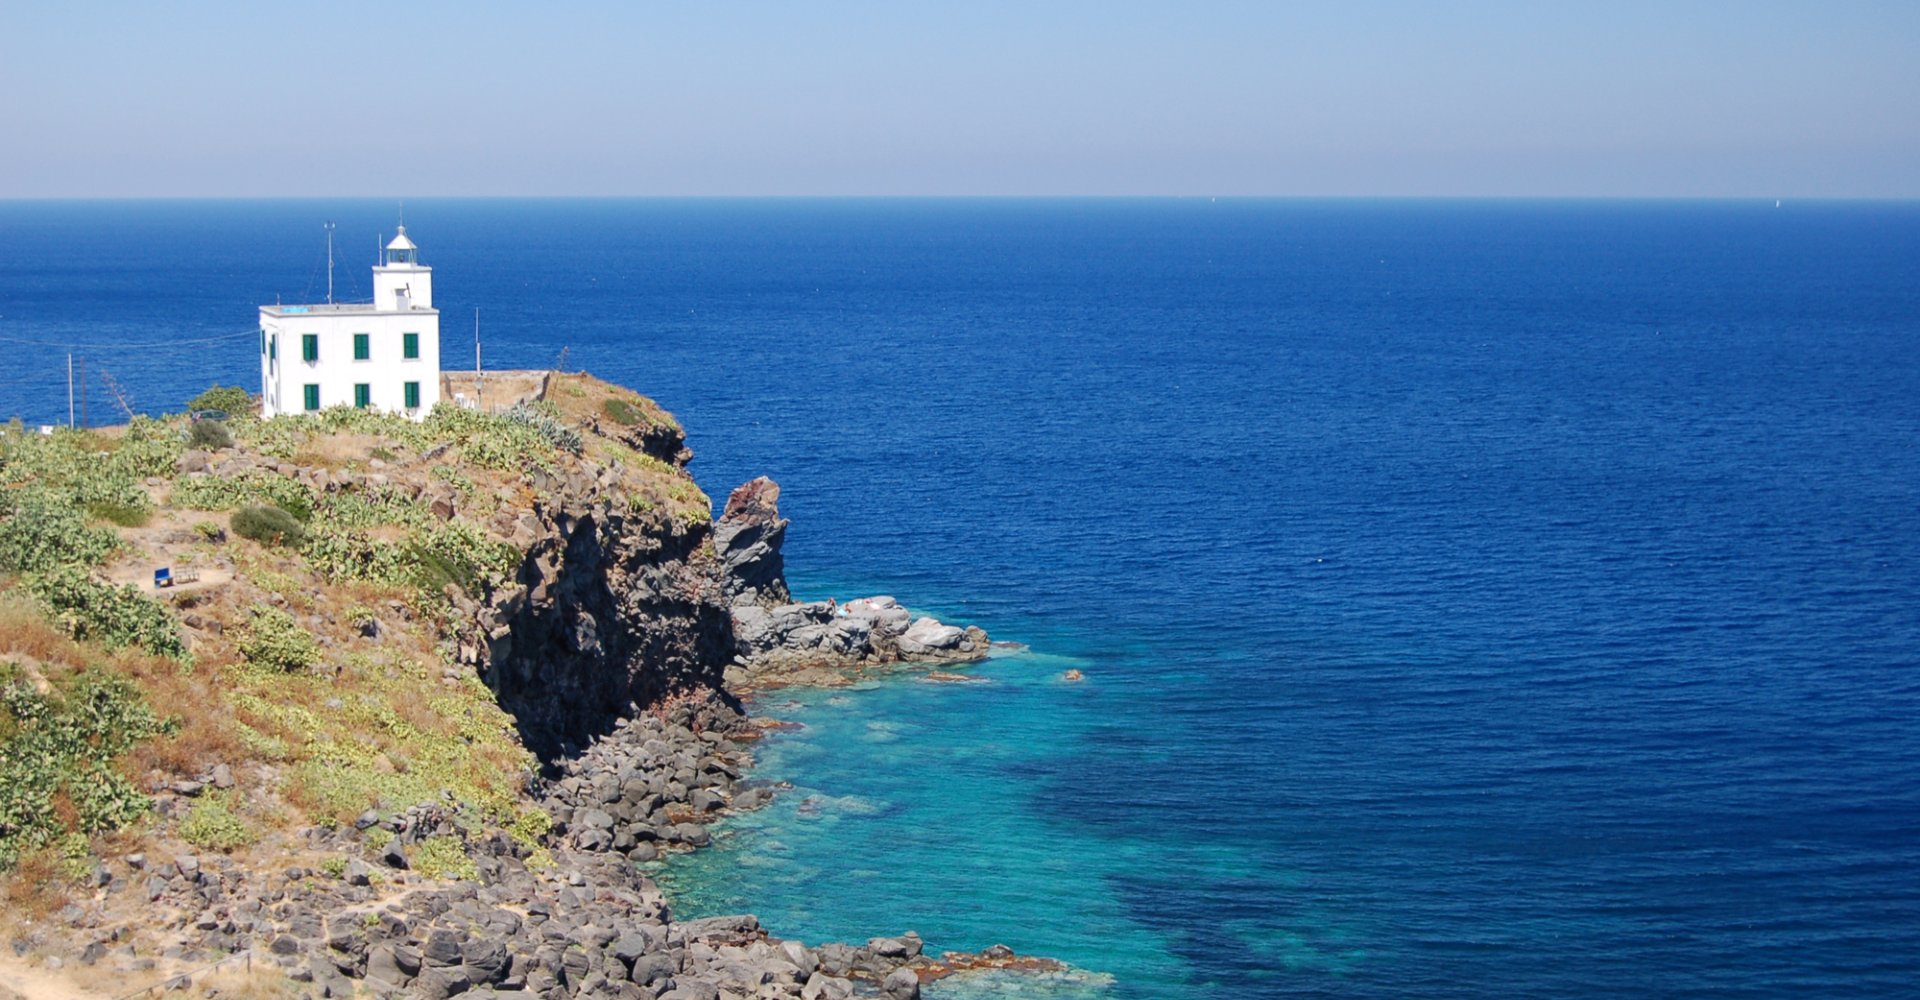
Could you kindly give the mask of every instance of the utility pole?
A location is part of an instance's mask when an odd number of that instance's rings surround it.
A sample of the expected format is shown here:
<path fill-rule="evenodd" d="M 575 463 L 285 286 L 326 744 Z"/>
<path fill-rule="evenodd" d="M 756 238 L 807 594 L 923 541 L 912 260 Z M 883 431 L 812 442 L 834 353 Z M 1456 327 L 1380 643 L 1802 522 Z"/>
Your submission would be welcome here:
<path fill-rule="evenodd" d="M 74 366 L 72 354 L 70 350 L 67 355 L 67 385 L 69 401 L 69 428 L 73 429 L 75 425 L 74 382 Z"/>
<path fill-rule="evenodd" d="M 334 304 L 334 270 L 333 237 L 335 224 L 329 221 L 323 225 L 326 233 L 327 247 L 328 289 L 328 296 L 327 301 L 329 305 Z"/>
<path fill-rule="evenodd" d="M 475 311 L 475 326 L 474 330 L 475 342 L 475 370 L 477 402 L 481 411 L 485 413 L 484 398 L 484 377 L 482 365 L 480 322 L 480 311 L 476 306 Z"/>

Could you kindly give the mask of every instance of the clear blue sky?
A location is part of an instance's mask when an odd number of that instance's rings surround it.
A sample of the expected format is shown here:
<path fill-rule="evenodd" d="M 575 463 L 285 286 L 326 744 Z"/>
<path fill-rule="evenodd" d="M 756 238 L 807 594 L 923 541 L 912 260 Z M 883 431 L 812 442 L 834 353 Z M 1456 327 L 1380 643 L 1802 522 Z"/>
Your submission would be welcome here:
<path fill-rule="evenodd" d="M 1089 194 L 1757 196 L 1920 197 L 1920 0 L 1507 2 L 1236 2 L 805 0 L 589 3 L 0 3 L 0 197 L 270 195 Z"/>

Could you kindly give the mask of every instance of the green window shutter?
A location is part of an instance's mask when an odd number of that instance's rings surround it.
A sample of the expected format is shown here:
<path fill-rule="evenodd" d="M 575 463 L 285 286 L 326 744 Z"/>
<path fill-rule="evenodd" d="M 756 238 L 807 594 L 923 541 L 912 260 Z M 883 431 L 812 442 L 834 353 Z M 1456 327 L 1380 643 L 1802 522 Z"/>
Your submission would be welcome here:
<path fill-rule="evenodd" d="M 403 358 L 408 359 L 419 359 L 419 333 L 403 333 Z"/>
<path fill-rule="evenodd" d="M 320 409 L 320 387 L 316 384 L 305 384 L 304 389 L 304 408 L 309 411 L 316 411 Z"/>
<path fill-rule="evenodd" d="M 367 408 L 370 404 L 370 384 L 361 383 L 354 386 L 354 394 L 355 406 L 359 408 Z"/>
<path fill-rule="evenodd" d="M 277 349 L 278 337 L 277 334 L 268 339 L 268 352 L 269 360 L 277 360 Z"/>
<path fill-rule="evenodd" d="M 420 404 L 419 382 L 404 382 L 404 406 L 408 409 L 417 409 Z"/>
<path fill-rule="evenodd" d="M 318 360 L 318 343 L 319 339 L 317 334 L 303 334 L 302 339 L 302 359 L 307 362 L 314 362 Z"/>
<path fill-rule="evenodd" d="M 370 356 L 369 333 L 355 333 L 354 338 L 354 360 L 368 360 Z"/>

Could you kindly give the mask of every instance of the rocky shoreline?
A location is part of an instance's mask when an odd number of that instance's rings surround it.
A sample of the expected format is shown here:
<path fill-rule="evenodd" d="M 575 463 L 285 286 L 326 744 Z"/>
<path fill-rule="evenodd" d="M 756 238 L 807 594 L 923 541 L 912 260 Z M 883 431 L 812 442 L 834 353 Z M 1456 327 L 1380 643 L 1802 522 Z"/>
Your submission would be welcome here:
<path fill-rule="evenodd" d="M 890 597 L 800 603 L 789 600 L 778 553 L 786 522 L 777 515 L 778 486 L 758 479 L 736 491 L 715 531 L 728 591 L 734 649 L 725 684 L 639 705 L 581 751 L 558 759 L 528 790 L 552 818 L 550 828 L 521 839 L 498 832 L 475 840 L 459 816 L 425 805 L 388 818 L 370 812 L 351 826 L 306 828 L 292 858 L 322 858 L 269 871 L 248 868 L 223 855 L 182 855 L 161 863 L 136 854 L 98 866 L 89 879 L 94 898 L 73 902 L 46 933 L 10 941 L 15 956 L 46 950 L 60 938 L 80 944 L 67 961 L 155 983 L 155 992 L 192 991 L 211 969 L 238 961 L 280 970 L 309 997 L 423 998 L 521 996 L 647 1000 L 915 998 L 925 982 L 974 969 L 1060 970 L 1059 963 L 1016 955 L 1002 944 L 979 953 L 928 954 L 912 931 L 855 944 L 808 945 L 771 936 L 751 914 L 676 921 L 664 893 L 635 865 L 709 844 L 711 822 L 768 804 L 781 790 L 751 777 L 752 745 L 766 730 L 744 713 L 740 696 L 788 684 L 842 685 L 866 674 L 916 668 L 933 671 L 986 657 L 990 644 L 984 632 L 914 617 Z M 136 947 L 128 907 L 169 928 L 174 944 L 155 950 Z M 204 789 L 185 782 L 162 794 L 158 809 L 180 813 Z M 444 871 L 446 843 L 462 871 Z"/>
<path fill-rule="evenodd" d="M 450 588 L 440 688 L 481 681 L 508 715 L 537 766 L 503 803 L 459 800 L 446 788 L 429 801 L 381 803 L 347 823 L 278 829 L 242 857 L 188 846 L 176 831 L 205 798 L 227 802 L 277 786 L 285 758 L 209 763 L 205 771 L 149 775 L 156 832 L 139 850 L 103 851 L 56 912 L 16 922 L 0 961 L 0 984 L 51 974 L 114 984 L 109 992 L 62 988 L 62 995 L 231 995 L 225 976 L 240 968 L 303 997 L 495 997 L 746 1000 L 919 996 L 921 984 L 974 968 L 1057 972 L 1063 966 L 1006 949 L 929 956 L 911 930 L 861 943 L 807 945 L 770 936 L 750 914 L 676 921 L 668 898 L 636 866 L 711 843 L 713 822 L 769 803 L 784 790 L 752 776 L 753 744 L 775 726 L 746 714 L 753 692 L 791 685 L 836 686 L 911 669 L 939 679 L 965 679 L 953 669 L 990 655 L 986 632 L 915 615 L 891 597 L 796 602 L 785 583 L 778 485 L 762 477 L 735 489 L 718 520 L 676 507 L 678 490 L 706 503 L 683 471 L 689 455 L 676 425 L 587 419 L 581 431 L 623 458 L 616 462 L 560 461 L 525 473 L 523 499 L 489 506 L 484 528 L 520 554 L 515 572 L 483 588 Z M 182 456 L 184 480 L 290 482 L 306 497 L 403 493 L 442 523 L 465 517 L 474 498 L 434 479 L 409 479 L 446 452 L 444 443 L 415 456 L 390 453 L 364 472 L 316 470 L 245 453 Z M 181 618 L 190 634 L 218 636 L 227 624 L 198 607 Z M 352 643 L 383 641 L 378 622 L 346 639 L 320 641 L 323 659 Z"/>

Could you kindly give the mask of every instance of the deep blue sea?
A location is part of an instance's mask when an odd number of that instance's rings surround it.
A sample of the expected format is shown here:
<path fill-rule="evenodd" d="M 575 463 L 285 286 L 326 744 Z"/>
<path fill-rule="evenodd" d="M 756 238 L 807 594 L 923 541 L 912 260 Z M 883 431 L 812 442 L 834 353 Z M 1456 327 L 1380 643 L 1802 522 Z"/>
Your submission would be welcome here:
<path fill-rule="evenodd" d="M 803 597 L 884 593 L 1032 648 L 982 665 L 972 686 L 897 681 L 844 692 L 780 692 L 759 708 L 806 726 L 763 744 L 761 776 L 794 783 L 773 807 L 726 826 L 719 846 L 663 870 L 684 914 L 752 910 L 777 933 L 815 941 L 918 929 L 934 949 L 1006 944 L 1084 969 L 1068 982 L 950 982 L 939 997 L 1882 997 L 1920 994 L 1920 205 L 1892 203 L 1190 200 L 408 201 L 405 221 L 435 271 L 446 358 L 462 360 L 476 307 L 490 367 L 580 367 L 653 395 L 683 419 L 710 495 L 764 472 L 783 484 L 790 574 Z M 255 304 L 324 297 L 323 221 L 339 223 L 340 296 L 365 298 L 375 236 L 396 218 L 387 202 L 0 202 L 0 416 L 64 420 L 67 343 L 87 359 L 91 418 L 119 416 L 97 374 L 110 372 L 140 410 L 169 408 L 212 381 L 255 386 Z"/>

